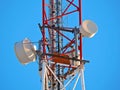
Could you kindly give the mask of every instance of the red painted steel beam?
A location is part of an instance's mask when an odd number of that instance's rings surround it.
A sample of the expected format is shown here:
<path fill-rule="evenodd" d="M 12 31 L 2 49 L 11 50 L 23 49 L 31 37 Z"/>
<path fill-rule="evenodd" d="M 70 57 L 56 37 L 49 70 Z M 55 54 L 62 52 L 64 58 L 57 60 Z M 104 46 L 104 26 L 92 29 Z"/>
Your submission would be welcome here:
<path fill-rule="evenodd" d="M 76 10 L 74 10 L 70 12 L 68 12 L 62 15 L 63 16 L 73 13 L 78 11 L 78 9 Z"/>
<path fill-rule="evenodd" d="M 62 15 L 66 12 L 73 2 L 75 0 L 72 0 L 63 12 Z"/>
<path fill-rule="evenodd" d="M 42 29 L 43 41 L 43 53 L 46 53 L 46 50 L 45 45 L 46 47 L 45 43 L 46 39 L 45 38 L 45 32 L 44 27 L 45 23 L 44 25 L 45 19 L 45 0 L 42 0 L 42 22 L 43 28 Z"/>
<path fill-rule="evenodd" d="M 79 25 L 83 24 L 82 23 L 82 0 L 79 0 Z M 80 44 L 79 48 L 80 52 L 80 60 L 82 60 L 82 35 L 80 33 L 79 41 L 80 39 Z"/>
<path fill-rule="evenodd" d="M 70 43 L 69 41 L 69 44 L 64 48 L 65 50 L 61 53 L 65 53 L 65 52 L 68 48 L 69 47 L 75 42 L 74 37 Z"/>
<path fill-rule="evenodd" d="M 75 7 L 78 8 L 80 8 L 72 2 L 72 4 L 70 0 L 65 0 L 70 3 Z"/>

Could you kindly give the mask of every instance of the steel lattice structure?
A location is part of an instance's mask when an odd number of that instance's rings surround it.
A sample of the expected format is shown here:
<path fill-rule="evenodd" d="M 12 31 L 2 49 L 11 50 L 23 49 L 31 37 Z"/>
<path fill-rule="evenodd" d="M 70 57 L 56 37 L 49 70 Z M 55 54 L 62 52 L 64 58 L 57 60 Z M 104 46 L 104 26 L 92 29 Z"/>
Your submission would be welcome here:
<path fill-rule="evenodd" d="M 26 37 L 23 41 L 15 43 L 15 51 L 16 55 L 21 63 L 24 64 L 37 60 L 36 56 L 37 57 L 39 57 L 38 62 L 39 60 L 39 68 L 40 76 L 42 80 L 42 86 L 41 90 L 67 90 L 67 86 L 68 87 L 72 85 L 72 87 L 70 87 L 70 90 L 75 90 L 79 79 L 80 77 L 81 83 L 81 90 L 85 90 L 84 73 L 84 64 L 90 62 L 87 60 L 83 60 L 82 49 L 82 37 L 86 37 L 90 38 L 94 36 L 97 31 L 97 27 L 95 23 L 89 20 L 84 20 L 86 21 L 82 22 L 82 1 L 80 0 L 42 0 L 42 25 L 38 24 L 39 27 L 42 35 L 42 39 L 38 41 L 39 46 L 37 50 L 31 41 L 27 38 Z M 68 18 L 69 25 L 65 25 L 65 18 Z M 74 84 L 73 85 L 72 81 L 75 80 Z"/>
<path fill-rule="evenodd" d="M 62 21 L 64 17 L 68 17 L 74 13 L 77 14 L 78 21 L 74 21 L 78 23 L 77 25 L 81 26 L 82 22 L 82 15 L 81 4 L 82 6 L 81 0 L 65 0 L 64 2 L 68 3 L 64 9 L 63 11 L 62 8 L 62 4 L 63 4 L 62 0 L 49 0 L 49 2 L 46 0 L 42 0 L 42 27 L 39 23 L 39 25 L 42 35 L 42 39 L 40 45 L 42 52 L 40 56 L 40 65 L 42 65 L 42 67 L 40 69 L 42 73 L 42 90 L 65 90 L 66 87 L 77 73 L 78 73 L 77 79 L 73 88 L 73 90 L 75 90 L 76 85 L 78 81 L 79 77 L 81 77 L 82 85 L 82 90 L 85 90 L 84 77 L 84 68 L 83 68 L 86 61 L 87 60 L 82 60 L 82 34 L 79 33 L 79 28 L 75 27 L 77 26 L 71 27 L 67 27 L 63 25 Z M 64 85 L 64 81 L 69 77 L 72 77 L 68 83 Z M 64 33 L 64 32 L 71 33 L 73 34 L 72 38 Z M 75 10 L 68 9 L 72 6 L 74 9 Z M 67 44 L 62 44 L 65 42 L 63 41 L 64 39 L 66 43 L 67 41 Z M 66 67 L 67 69 L 67 70 L 65 69 Z M 74 15 L 73 18 L 74 20 Z M 49 14 L 48 12 L 49 10 Z"/>

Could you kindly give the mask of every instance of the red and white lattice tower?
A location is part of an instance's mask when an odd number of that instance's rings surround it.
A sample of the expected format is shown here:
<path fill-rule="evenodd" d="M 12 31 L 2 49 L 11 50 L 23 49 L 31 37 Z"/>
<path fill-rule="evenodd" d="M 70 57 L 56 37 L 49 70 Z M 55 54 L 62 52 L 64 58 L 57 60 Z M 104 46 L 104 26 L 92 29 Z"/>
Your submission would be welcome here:
<path fill-rule="evenodd" d="M 92 22 L 88 20 L 84 21 L 83 26 L 82 25 L 82 4 L 81 0 L 42 0 L 42 27 L 39 23 L 39 25 L 42 35 L 42 39 L 40 42 L 40 51 L 41 51 L 39 55 L 40 57 L 40 71 L 42 79 L 42 90 L 66 90 L 67 85 L 69 88 L 69 85 L 74 78 L 76 78 L 76 81 L 73 86 L 74 87 L 69 90 L 75 90 L 79 77 L 81 80 L 81 84 L 82 90 L 85 90 L 84 73 L 84 64 L 90 61 L 84 60 L 83 61 L 82 54 L 82 38 L 83 36 L 92 37 L 95 33 L 96 32 L 89 33 L 89 31 L 94 31 L 96 30 L 90 30 L 91 27 L 96 28 L 93 22 Z M 68 18 L 68 22 L 70 22 L 71 24 L 66 26 L 64 23 L 65 18 Z M 89 29 L 88 33 L 87 30 L 84 28 L 89 28 Z M 73 24 L 71 23 L 74 23 L 75 26 L 73 26 Z M 42 68 L 41 66 L 42 64 Z"/>
<path fill-rule="evenodd" d="M 29 39 L 25 39 L 21 42 L 17 42 L 15 45 L 15 51 L 17 56 L 19 60 L 22 64 L 25 64 L 32 61 L 35 61 L 37 55 L 39 58 L 39 70 L 42 81 L 42 89 L 40 90 L 76 90 L 76 89 L 77 82 L 80 88 L 81 86 L 81 90 L 85 90 L 84 73 L 84 64 L 90 62 L 86 60 L 83 60 L 82 49 L 82 38 L 86 37 L 90 38 L 94 36 L 97 31 L 97 27 L 95 23 L 89 20 L 86 20 L 82 22 L 82 4 L 81 0 L 41 0 L 42 2 L 42 25 L 38 24 L 41 32 L 42 34 L 42 38 L 39 42 L 39 47 L 37 51 Z M 78 82 L 80 77 L 81 82 L 82 83 Z M 74 83 L 71 81 L 75 81 Z"/>

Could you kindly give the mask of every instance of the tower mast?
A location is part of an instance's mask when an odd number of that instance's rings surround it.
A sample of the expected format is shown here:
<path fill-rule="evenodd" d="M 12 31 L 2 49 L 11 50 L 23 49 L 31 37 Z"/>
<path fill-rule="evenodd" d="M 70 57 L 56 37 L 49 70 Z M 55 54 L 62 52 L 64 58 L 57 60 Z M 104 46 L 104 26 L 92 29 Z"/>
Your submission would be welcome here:
<path fill-rule="evenodd" d="M 21 63 L 24 64 L 35 61 L 37 55 L 39 58 L 39 68 L 40 76 L 42 80 L 42 86 L 41 90 L 68 90 L 68 86 L 71 90 L 76 90 L 77 83 L 78 83 L 80 77 L 81 81 L 81 90 L 85 90 L 84 71 L 84 64 L 90 62 L 87 60 L 83 60 L 82 49 L 82 37 L 86 37 L 90 38 L 94 36 L 97 31 L 97 27 L 95 23 L 89 20 L 86 20 L 82 22 L 82 0 L 63 0 L 65 1 L 59 0 L 42 0 L 42 25 L 38 24 L 41 32 L 42 34 L 42 38 L 43 39 L 39 40 L 39 46 L 37 51 L 34 46 L 30 40 L 26 38 L 21 42 L 17 42 L 15 45 L 15 49 L 16 55 Z M 69 25 L 66 25 L 62 22 L 64 22 L 66 17 L 68 18 Z M 73 81 L 75 82 L 71 84 L 72 80 Z M 64 4 L 64 9 L 63 7 Z"/>
<path fill-rule="evenodd" d="M 68 5 L 62 12 L 62 0 L 49 0 L 48 9 L 46 9 L 46 5 L 45 7 L 46 2 L 45 1 L 47 0 L 42 0 L 42 20 L 43 18 L 42 27 L 43 45 L 43 53 L 47 53 L 45 51 L 46 44 L 44 43 L 46 42 L 45 33 L 46 29 L 48 29 L 49 37 L 49 51 L 51 55 L 53 60 L 52 61 L 56 63 L 54 64 L 49 64 L 53 71 L 52 72 L 57 76 L 58 80 L 57 81 L 54 75 L 51 75 L 49 76 L 50 80 L 46 80 L 50 82 L 50 89 L 53 90 L 60 90 L 64 85 L 64 77 L 66 73 L 66 76 L 68 72 L 64 73 L 64 68 L 65 66 L 60 65 L 57 59 L 61 59 L 60 58 L 56 58 L 56 62 L 54 59 L 54 54 L 60 56 L 66 52 L 69 47 L 73 46 L 73 51 L 71 50 L 70 52 L 75 55 L 69 57 L 78 59 L 79 56 L 81 57 L 79 59 L 82 60 L 82 36 L 80 33 L 78 36 L 78 29 L 76 28 L 72 28 L 70 27 L 64 28 L 62 22 L 62 18 L 69 15 L 70 14 L 77 12 L 78 12 L 78 22 L 80 26 L 82 22 L 81 11 L 81 0 L 78 0 L 77 4 L 76 2 L 75 4 L 74 0 L 70 1 L 71 0 L 67 0 L 65 1 L 69 4 Z M 74 34 L 72 41 L 68 36 L 67 36 L 62 33 L 65 29 L 67 31 L 68 28 L 68 32 L 73 32 Z M 68 44 L 64 45 L 63 44 L 63 37 L 69 40 Z M 72 6 L 77 9 L 72 11 L 71 12 L 67 10 L 71 7 L 69 6 Z M 49 18 L 47 15 L 47 10 L 50 10 L 49 11 Z M 79 64 L 79 65 L 81 64 L 82 65 L 83 64 L 81 60 Z M 48 56 L 44 54 L 44 57 L 50 57 Z M 70 71 L 74 70 L 69 68 Z M 70 65 L 67 66 L 71 66 L 71 63 Z M 45 81 L 44 79 L 43 83 Z M 77 42 L 79 41 L 80 43 Z M 63 63 L 64 65 L 64 60 Z M 72 62 L 74 62 L 73 60 Z M 47 76 L 46 78 L 48 78 Z M 79 52 L 81 53 L 78 53 Z M 44 71 L 43 72 L 44 74 Z"/>

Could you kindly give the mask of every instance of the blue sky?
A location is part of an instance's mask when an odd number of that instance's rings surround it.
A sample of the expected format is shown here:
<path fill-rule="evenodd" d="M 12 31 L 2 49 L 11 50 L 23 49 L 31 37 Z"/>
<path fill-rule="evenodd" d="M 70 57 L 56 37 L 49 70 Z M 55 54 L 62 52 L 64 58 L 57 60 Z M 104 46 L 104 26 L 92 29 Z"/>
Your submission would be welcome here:
<path fill-rule="evenodd" d="M 38 67 L 37 63 L 33 63 L 26 65 L 28 66 L 21 65 L 18 61 L 14 52 L 14 43 L 22 40 L 26 37 L 30 38 L 33 41 L 38 41 L 41 37 L 37 24 L 41 22 L 41 0 L 0 0 L 0 40 L 1 38 L 0 47 L 0 58 L 1 56 L 0 63 L 0 90 L 40 90 L 41 85 L 39 76 L 38 71 Z M 120 90 L 119 84 L 120 82 L 120 77 L 119 79 L 120 73 L 119 67 L 120 61 L 120 54 L 119 56 L 120 47 L 119 49 L 120 43 L 119 37 L 120 29 L 119 31 L 120 21 L 120 1 L 118 0 L 83 0 L 82 10 L 83 20 L 88 19 L 92 20 L 97 23 L 99 29 L 98 33 L 94 37 L 90 39 L 86 38 L 83 39 L 83 57 L 86 59 L 90 60 L 90 63 L 85 65 L 85 72 L 86 90 Z M 77 88 L 76 90 L 81 90 Z"/>

